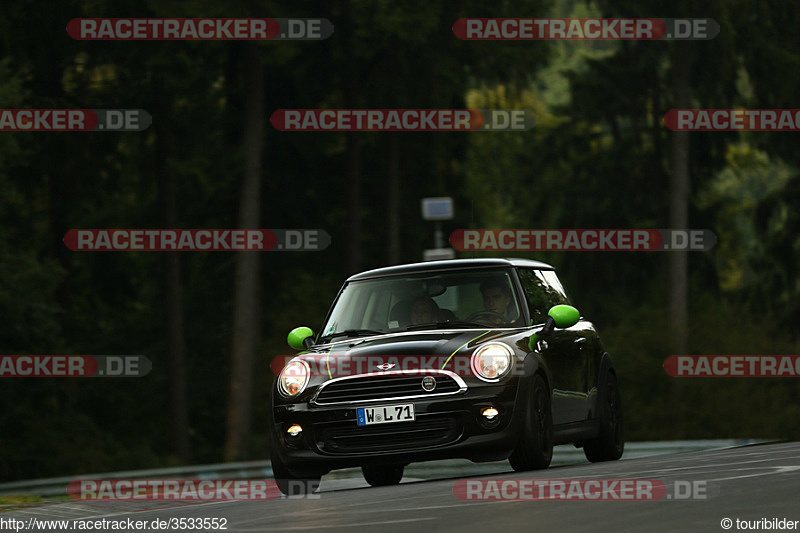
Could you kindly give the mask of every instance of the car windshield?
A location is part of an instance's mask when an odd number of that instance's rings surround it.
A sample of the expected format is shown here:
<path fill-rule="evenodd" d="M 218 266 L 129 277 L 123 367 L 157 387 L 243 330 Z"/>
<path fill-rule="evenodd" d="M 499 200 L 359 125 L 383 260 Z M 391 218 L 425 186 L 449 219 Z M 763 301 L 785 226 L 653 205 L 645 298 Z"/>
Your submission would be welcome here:
<path fill-rule="evenodd" d="M 517 326 L 522 323 L 519 303 L 509 273 L 505 271 L 450 271 L 434 274 L 406 275 L 351 282 L 345 286 L 322 330 L 322 338 L 329 339 L 339 336 L 357 337 L 377 333 L 459 327 L 504 327 Z"/>

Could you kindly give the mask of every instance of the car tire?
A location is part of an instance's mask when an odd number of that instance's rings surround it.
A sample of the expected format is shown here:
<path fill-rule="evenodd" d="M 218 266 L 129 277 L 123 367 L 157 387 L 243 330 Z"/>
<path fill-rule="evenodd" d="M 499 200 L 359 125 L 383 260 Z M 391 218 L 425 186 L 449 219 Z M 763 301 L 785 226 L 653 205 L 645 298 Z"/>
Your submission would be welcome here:
<path fill-rule="evenodd" d="M 365 479 L 370 486 L 386 486 L 399 484 L 403 476 L 404 469 L 404 465 L 364 465 L 362 468 L 362 473 Z"/>
<path fill-rule="evenodd" d="M 281 493 L 288 496 L 297 496 L 313 493 L 320 485 L 321 476 L 297 476 L 292 473 L 273 449 L 270 453 L 273 473 L 273 477 Z"/>
<path fill-rule="evenodd" d="M 616 377 L 611 371 L 607 373 L 604 396 L 600 399 L 602 403 L 599 410 L 600 428 L 597 438 L 583 442 L 584 453 L 589 462 L 598 462 L 616 460 L 622 456 L 624 449 L 624 432 L 622 408 Z"/>
<path fill-rule="evenodd" d="M 508 460 L 515 471 L 522 471 L 544 469 L 548 467 L 552 459 L 553 445 L 553 430 L 551 400 L 550 391 L 542 377 L 538 374 L 534 376 L 531 386 L 528 410 L 520 439 Z"/>

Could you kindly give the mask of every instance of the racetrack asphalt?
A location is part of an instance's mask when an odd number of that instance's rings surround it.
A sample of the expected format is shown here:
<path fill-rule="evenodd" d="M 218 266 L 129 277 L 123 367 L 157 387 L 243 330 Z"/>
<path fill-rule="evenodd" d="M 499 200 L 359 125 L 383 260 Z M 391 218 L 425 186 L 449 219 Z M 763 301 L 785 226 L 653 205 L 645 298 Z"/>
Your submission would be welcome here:
<path fill-rule="evenodd" d="M 800 442 L 791 442 L 628 459 L 608 463 L 561 465 L 542 471 L 516 473 L 499 465 L 496 473 L 465 478 L 428 479 L 404 478 L 400 485 L 372 488 L 355 479 L 324 479 L 319 492 L 306 499 L 279 498 L 271 501 L 166 502 L 82 501 L 54 502 L 40 506 L 0 513 L 7 529 L 9 519 L 21 520 L 28 527 L 32 518 L 47 520 L 145 520 L 180 518 L 225 518 L 228 532 L 333 531 L 426 532 L 430 531 L 492 533 L 500 530 L 509 532 L 680 531 L 726 531 L 720 524 L 725 517 L 732 520 L 731 531 L 738 531 L 736 519 L 752 521 L 766 519 L 800 520 Z M 666 486 L 666 495 L 657 501 L 461 500 L 454 494 L 454 485 L 461 479 L 481 480 L 485 485 L 488 480 L 590 480 L 658 480 Z M 680 491 L 693 484 L 700 489 L 693 499 L 679 499 Z M 59 528 L 38 530 L 65 531 Z"/>

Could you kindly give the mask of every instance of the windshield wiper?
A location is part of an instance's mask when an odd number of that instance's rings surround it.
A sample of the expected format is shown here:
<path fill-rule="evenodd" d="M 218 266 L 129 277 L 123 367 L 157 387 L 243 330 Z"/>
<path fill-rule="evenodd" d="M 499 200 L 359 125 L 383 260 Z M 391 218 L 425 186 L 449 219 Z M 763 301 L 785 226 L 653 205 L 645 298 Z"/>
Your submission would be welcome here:
<path fill-rule="evenodd" d="M 320 342 L 327 340 L 332 340 L 335 338 L 344 336 L 347 337 L 356 337 L 374 335 L 382 335 L 388 333 L 384 331 L 373 330 L 367 329 L 349 329 L 340 332 L 336 332 L 331 334 L 326 335 L 320 338 Z"/>
<path fill-rule="evenodd" d="M 490 328 L 485 324 L 478 323 L 459 320 L 453 321 L 447 320 L 445 321 L 433 322 L 411 325 L 405 328 L 404 331 L 410 331 L 420 329 L 434 329 L 452 328 L 467 327 Z"/>

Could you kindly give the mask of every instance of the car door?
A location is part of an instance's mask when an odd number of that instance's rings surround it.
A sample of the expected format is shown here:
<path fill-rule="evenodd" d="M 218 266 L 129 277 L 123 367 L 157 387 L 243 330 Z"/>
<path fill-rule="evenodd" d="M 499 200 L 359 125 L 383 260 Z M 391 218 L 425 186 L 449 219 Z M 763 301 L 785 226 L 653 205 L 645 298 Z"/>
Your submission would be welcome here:
<path fill-rule="evenodd" d="M 557 329 L 545 339 L 546 347 L 541 350 L 541 354 L 547 365 L 552 383 L 553 392 L 552 403 L 554 424 L 566 424 L 585 420 L 588 408 L 587 399 L 587 371 L 589 340 L 579 324 L 569 329 Z M 542 324 L 546 321 L 548 311 L 552 306 L 560 304 L 569 304 L 569 300 L 554 271 L 520 268 L 518 272 L 526 297 L 533 325 Z"/>

